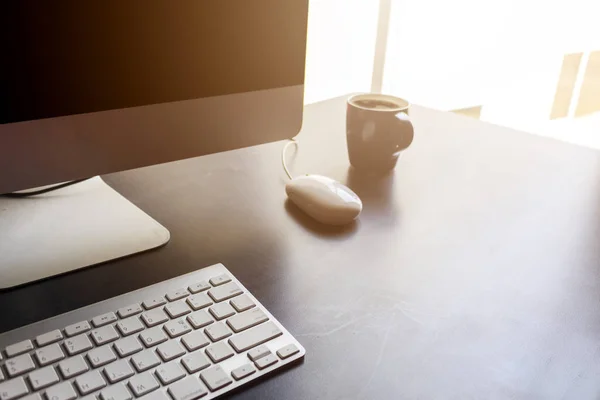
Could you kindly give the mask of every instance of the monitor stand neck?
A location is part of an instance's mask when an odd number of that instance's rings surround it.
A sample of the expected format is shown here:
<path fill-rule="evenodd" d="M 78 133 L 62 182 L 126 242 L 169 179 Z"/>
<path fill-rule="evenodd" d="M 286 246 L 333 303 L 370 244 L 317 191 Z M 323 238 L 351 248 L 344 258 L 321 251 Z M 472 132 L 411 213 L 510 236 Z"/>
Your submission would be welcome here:
<path fill-rule="evenodd" d="M 86 181 L 41 195 L 24 198 L 14 198 L 0 197 L 0 289 L 8 288 L 152 249 L 167 243 L 170 236 L 169 231 L 109 186 L 99 176 Z"/>

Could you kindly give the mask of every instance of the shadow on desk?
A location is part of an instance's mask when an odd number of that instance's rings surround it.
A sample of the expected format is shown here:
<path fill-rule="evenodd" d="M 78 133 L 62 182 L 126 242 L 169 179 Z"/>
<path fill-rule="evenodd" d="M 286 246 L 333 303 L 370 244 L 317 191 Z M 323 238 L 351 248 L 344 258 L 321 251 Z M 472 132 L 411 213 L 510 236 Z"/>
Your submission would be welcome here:
<path fill-rule="evenodd" d="M 370 220 L 373 219 L 380 223 L 390 224 L 392 225 L 396 223 L 399 216 L 399 212 L 396 195 L 394 190 L 395 182 L 395 175 L 394 170 L 384 174 L 373 174 L 360 172 L 351 166 L 347 168 L 346 185 L 354 191 L 361 199 L 363 203 L 363 208 L 362 215 L 367 216 L 368 214 Z"/>

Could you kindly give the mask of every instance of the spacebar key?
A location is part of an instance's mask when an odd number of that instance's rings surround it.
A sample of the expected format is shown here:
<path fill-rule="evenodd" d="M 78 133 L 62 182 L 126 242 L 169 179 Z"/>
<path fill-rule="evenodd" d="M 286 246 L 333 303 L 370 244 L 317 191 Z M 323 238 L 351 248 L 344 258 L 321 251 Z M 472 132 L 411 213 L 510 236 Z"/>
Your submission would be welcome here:
<path fill-rule="evenodd" d="M 254 327 L 229 339 L 229 342 L 234 349 L 239 353 L 247 350 L 281 335 L 282 335 L 282 331 L 272 322 L 268 322 L 255 327 Z"/>

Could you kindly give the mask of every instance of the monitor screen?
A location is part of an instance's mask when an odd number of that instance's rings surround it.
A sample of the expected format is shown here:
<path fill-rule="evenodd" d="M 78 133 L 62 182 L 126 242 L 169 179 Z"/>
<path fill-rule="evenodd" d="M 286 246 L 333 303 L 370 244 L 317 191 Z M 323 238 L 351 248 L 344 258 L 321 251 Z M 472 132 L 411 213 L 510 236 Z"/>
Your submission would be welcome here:
<path fill-rule="evenodd" d="M 297 51 L 305 46 L 305 19 L 290 16 L 306 14 L 306 4 L 296 1 L 268 0 L 56 0 L 49 1 L 6 0 L 0 4 L 0 124 L 10 123 L 208 97 L 302 84 L 304 80 L 304 51 Z"/>

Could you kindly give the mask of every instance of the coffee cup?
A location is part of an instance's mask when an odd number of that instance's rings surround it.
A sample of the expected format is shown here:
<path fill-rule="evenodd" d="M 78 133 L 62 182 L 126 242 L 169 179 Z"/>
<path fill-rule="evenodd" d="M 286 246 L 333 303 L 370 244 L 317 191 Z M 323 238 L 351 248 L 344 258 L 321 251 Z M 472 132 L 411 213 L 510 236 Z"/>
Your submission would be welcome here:
<path fill-rule="evenodd" d="M 359 94 L 351 97 L 347 100 L 346 129 L 349 159 L 352 166 L 359 170 L 367 171 L 382 172 L 388 171 L 394 168 L 402 151 L 412 144 L 414 133 L 414 129 L 408 115 L 410 106 L 408 101 L 394 96 L 379 94 Z"/>

